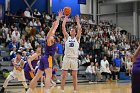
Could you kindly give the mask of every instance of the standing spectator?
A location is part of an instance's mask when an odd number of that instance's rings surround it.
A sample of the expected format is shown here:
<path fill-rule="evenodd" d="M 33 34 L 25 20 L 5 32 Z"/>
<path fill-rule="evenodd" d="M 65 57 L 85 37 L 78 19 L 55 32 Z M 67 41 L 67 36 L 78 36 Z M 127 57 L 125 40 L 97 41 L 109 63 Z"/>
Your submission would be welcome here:
<path fill-rule="evenodd" d="M 93 83 L 93 80 L 95 83 L 96 78 L 96 74 L 94 64 L 95 63 L 91 62 L 90 66 L 87 67 L 86 72 L 86 76 L 89 81 L 89 83 Z"/>
<path fill-rule="evenodd" d="M 130 76 L 131 76 L 131 72 L 133 63 L 132 64 L 131 58 L 128 58 L 128 61 L 126 63 L 126 70 L 129 75 Z"/>
<path fill-rule="evenodd" d="M 59 65 L 59 67 L 62 67 L 62 62 L 63 50 L 63 44 L 62 46 L 60 39 L 56 45 L 56 50 L 59 62 L 60 62 Z"/>

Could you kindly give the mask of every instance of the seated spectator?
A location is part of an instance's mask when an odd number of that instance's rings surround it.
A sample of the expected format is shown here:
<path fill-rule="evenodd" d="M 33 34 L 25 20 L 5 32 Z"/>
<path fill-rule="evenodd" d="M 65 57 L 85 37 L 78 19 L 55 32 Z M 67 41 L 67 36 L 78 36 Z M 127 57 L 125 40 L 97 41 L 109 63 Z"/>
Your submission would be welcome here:
<path fill-rule="evenodd" d="M 30 14 L 29 8 L 26 8 L 25 12 L 24 10 L 24 16 L 27 17 L 31 17 L 31 12 Z"/>
<path fill-rule="evenodd" d="M 100 67 L 98 64 L 98 62 L 96 62 L 95 65 L 96 77 L 96 81 L 100 81 L 101 80 L 101 76 Z"/>
<path fill-rule="evenodd" d="M 47 13 L 45 17 L 45 18 L 49 20 L 51 19 L 51 18 Z"/>
<path fill-rule="evenodd" d="M 25 49 L 29 49 L 29 50 L 33 49 L 29 40 L 26 40 L 28 41 L 24 43 L 24 47 Z"/>
<path fill-rule="evenodd" d="M 114 80 L 118 80 L 119 78 L 119 72 L 117 68 L 116 67 L 115 63 L 112 63 L 110 67 L 110 68 L 112 75 L 112 79 Z"/>
<path fill-rule="evenodd" d="M 6 39 L 5 46 L 6 48 L 7 46 L 11 41 L 12 37 L 11 39 L 11 32 L 10 29 L 6 35 Z"/>
<path fill-rule="evenodd" d="M 119 59 L 119 55 L 117 55 L 113 60 L 113 61 L 115 64 L 118 71 L 119 73 L 120 71 L 120 70 L 122 62 L 120 58 Z M 118 77 L 118 79 L 119 79 L 119 78 Z"/>
<path fill-rule="evenodd" d="M 25 28 L 25 33 L 26 31 L 27 35 L 29 35 L 32 28 L 33 27 L 30 27 L 29 23 Z"/>
<path fill-rule="evenodd" d="M 9 30 L 7 26 L 6 25 L 5 23 L 4 26 L 3 25 L 2 30 L 6 33 L 4 34 L 8 34 L 8 30 Z"/>
<path fill-rule="evenodd" d="M 40 17 L 41 16 L 40 12 L 36 9 L 35 8 L 33 13 L 34 17 Z"/>
<path fill-rule="evenodd" d="M 100 65 L 100 58 L 96 53 L 93 59 L 93 62 L 98 63 L 99 67 Z"/>
<path fill-rule="evenodd" d="M 8 46 L 9 50 L 12 50 L 14 46 L 15 47 L 16 47 L 18 50 L 19 46 L 18 42 L 17 42 L 15 37 L 13 37 L 12 42 L 10 42 Z"/>
<path fill-rule="evenodd" d="M 94 64 L 95 63 L 91 62 L 90 66 L 88 66 L 85 72 L 86 73 L 86 77 L 89 81 L 89 83 L 92 83 L 96 81 L 96 74 Z"/>
<path fill-rule="evenodd" d="M 90 62 L 90 56 L 89 55 L 85 55 L 87 56 L 82 60 L 82 64 L 85 66 L 91 65 L 90 64 L 91 60 Z"/>
<path fill-rule="evenodd" d="M 25 35 L 22 35 L 22 36 L 19 43 L 20 43 L 20 47 L 24 47 L 25 41 L 26 43 Z"/>
<path fill-rule="evenodd" d="M 22 54 L 22 59 L 25 61 L 27 61 L 27 58 L 26 51 L 23 51 Z"/>
<path fill-rule="evenodd" d="M 83 60 L 84 56 L 84 53 L 83 48 L 80 48 L 79 53 L 79 59 L 82 60 Z"/>
<path fill-rule="evenodd" d="M 14 31 L 12 33 L 12 37 L 11 35 L 12 38 L 15 37 L 17 43 L 18 42 L 20 41 L 20 34 L 18 30 L 17 32 L 17 28 L 14 28 Z"/>
<path fill-rule="evenodd" d="M 14 46 L 12 51 L 10 53 L 10 58 L 11 60 L 16 57 L 16 47 Z"/>
<path fill-rule="evenodd" d="M 102 76 L 105 76 L 104 80 L 106 81 L 110 79 L 111 70 L 110 72 L 109 67 L 109 63 L 106 57 L 105 55 L 103 60 L 101 60 L 101 66 L 100 71 Z"/>
<path fill-rule="evenodd" d="M 38 26 L 36 19 L 32 19 L 29 24 L 31 25 L 29 26 Z"/>
<path fill-rule="evenodd" d="M 41 24 L 41 23 L 39 19 L 36 20 L 37 26 L 39 26 L 40 28 Z"/>

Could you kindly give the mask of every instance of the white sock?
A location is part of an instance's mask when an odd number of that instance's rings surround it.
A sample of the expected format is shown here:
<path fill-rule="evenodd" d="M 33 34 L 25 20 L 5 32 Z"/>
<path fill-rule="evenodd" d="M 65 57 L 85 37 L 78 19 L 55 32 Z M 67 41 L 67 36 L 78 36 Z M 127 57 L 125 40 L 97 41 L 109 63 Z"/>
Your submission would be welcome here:
<path fill-rule="evenodd" d="M 26 93 L 31 93 L 31 89 L 29 88 Z"/>
<path fill-rule="evenodd" d="M 61 93 L 64 93 L 64 90 L 61 90 Z"/>
<path fill-rule="evenodd" d="M 45 89 L 45 93 L 50 93 L 50 89 Z"/>

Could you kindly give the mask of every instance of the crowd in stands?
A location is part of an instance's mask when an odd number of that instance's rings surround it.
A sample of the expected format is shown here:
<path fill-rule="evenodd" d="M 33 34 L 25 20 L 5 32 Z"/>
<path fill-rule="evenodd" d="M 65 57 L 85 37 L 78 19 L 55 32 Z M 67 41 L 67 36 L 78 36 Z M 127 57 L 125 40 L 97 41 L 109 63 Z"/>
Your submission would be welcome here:
<path fill-rule="evenodd" d="M 131 75 L 131 71 L 132 65 L 131 56 L 134 52 L 139 44 L 139 42 L 137 41 L 130 41 L 127 36 L 127 32 L 121 32 L 121 28 L 117 27 L 112 23 L 108 21 L 100 21 L 98 25 L 96 24 L 91 20 L 89 20 L 81 19 L 82 31 L 81 41 L 79 51 L 79 66 L 83 66 L 87 67 L 86 71 L 85 72 L 88 80 L 91 81 L 98 81 L 103 79 L 108 80 L 112 78 L 115 80 L 115 79 L 119 79 L 119 72 L 121 71 L 125 71 L 130 75 Z M 22 51 L 24 60 L 27 61 L 28 56 L 30 56 L 33 52 L 34 54 L 35 46 L 39 44 L 43 46 L 45 46 L 46 39 L 46 35 L 49 30 L 51 26 L 51 24 L 55 19 L 56 15 L 55 14 L 51 14 L 51 15 L 45 13 L 45 12 L 41 14 L 37 9 L 35 9 L 32 15 L 28 8 L 23 12 L 18 12 L 17 15 L 19 18 L 9 16 L 11 15 L 10 13 L 6 13 L 6 17 L 4 21 L 0 21 L 0 45 L 2 44 L 9 49 L 10 53 L 10 60 L 14 58 L 16 55 L 16 51 L 18 50 Z M 60 26 L 57 30 L 56 41 L 57 50 L 55 56 L 55 65 L 61 68 L 64 49 L 64 44 L 63 37 L 61 29 L 61 23 Z M 75 25 L 74 21 L 72 17 L 70 17 L 68 22 L 67 25 L 67 30 L 68 32 L 72 25 Z M 43 54 L 45 50 L 43 48 Z M 60 20 L 63 21 L 63 18 Z"/>

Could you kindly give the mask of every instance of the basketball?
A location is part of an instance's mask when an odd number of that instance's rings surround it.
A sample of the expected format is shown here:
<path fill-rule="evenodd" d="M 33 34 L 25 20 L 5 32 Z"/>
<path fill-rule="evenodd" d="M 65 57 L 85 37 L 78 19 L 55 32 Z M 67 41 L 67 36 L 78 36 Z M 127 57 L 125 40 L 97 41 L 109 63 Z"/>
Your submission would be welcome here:
<path fill-rule="evenodd" d="M 22 70 L 22 68 L 20 67 L 18 67 L 15 69 L 21 72 Z"/>
<path fill-rule="evenodd" d="M 71 8 L 69 7 L 64 7 L 64 15 L 68 16 L 69 15 L 71 14 Z"/>

